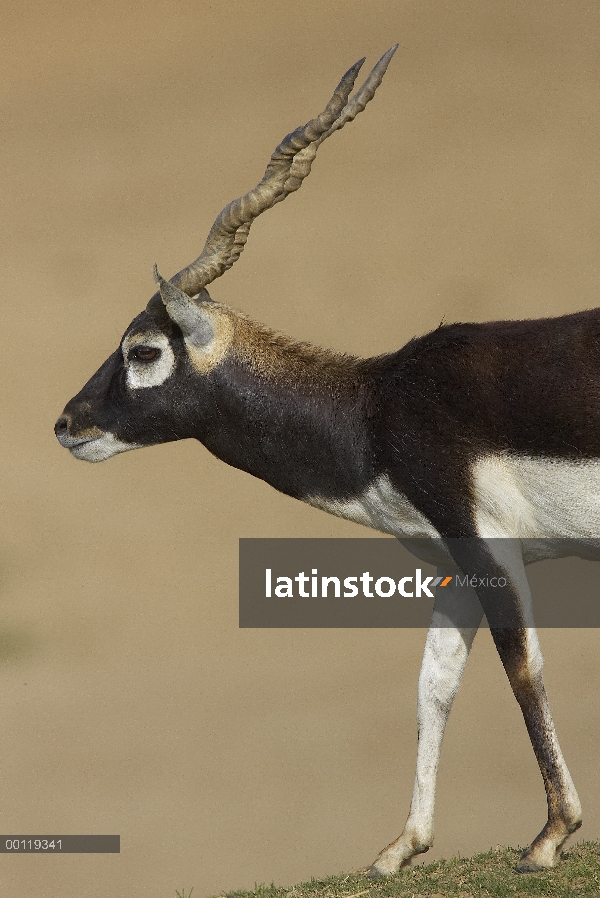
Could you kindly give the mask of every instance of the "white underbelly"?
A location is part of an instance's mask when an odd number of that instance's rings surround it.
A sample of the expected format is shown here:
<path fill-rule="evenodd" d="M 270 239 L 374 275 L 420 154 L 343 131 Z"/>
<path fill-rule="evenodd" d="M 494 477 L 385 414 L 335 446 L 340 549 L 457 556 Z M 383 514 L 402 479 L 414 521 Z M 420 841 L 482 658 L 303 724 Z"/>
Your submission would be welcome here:
<path fill-rule="evenodd" d="M 594 460 L 568 461 L 508 455 L 494 455 L 478 460 L 473 469 L 477 530 L 482 537 L 510 537 L 524 539 L 591 540 L 600 538 L 600 462 Z"/>

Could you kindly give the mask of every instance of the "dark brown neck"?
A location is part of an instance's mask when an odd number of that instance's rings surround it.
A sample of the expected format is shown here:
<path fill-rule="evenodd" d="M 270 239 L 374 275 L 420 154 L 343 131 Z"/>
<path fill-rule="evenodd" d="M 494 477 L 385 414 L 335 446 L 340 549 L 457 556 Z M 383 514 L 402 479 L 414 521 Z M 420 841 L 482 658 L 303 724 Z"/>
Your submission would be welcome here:
<path fill-rule="evenodd" d="M 349 498 L 365 487 L 372 477 L 372 462 L 367 422 L 368 390 L 359 360 L 293 342 L 243 319 L 227 359 L 211 375 L 211 392 L 215 410 L 199 438 L 210 451 L 223 460 L 264 480 L 280 491 L 301 499 L 314 496 Z"/>

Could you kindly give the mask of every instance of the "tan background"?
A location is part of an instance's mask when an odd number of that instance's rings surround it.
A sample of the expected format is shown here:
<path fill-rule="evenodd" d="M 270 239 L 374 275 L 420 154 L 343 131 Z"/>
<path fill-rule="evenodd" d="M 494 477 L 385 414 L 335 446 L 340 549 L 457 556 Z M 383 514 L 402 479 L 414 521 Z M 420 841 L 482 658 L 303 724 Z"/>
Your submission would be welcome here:
<path fill-rule="evenodd" d="M 339 0 L 109 3 L 4 2 L 0 75 L 2 97 L 3 333 L 0 687 L 1 832 L 121 833 L 121 856 L 0 857 L 0 892 L 20 896 L 169 896 L 195 885 L 195 896 L 334 873 L 367 863 L 401 829 L 409 804 L 414 766 L 416 685 L 423 631 L 239 631 L 237 627 L 237 539 L 243 536 L 368 536 L 367 530 L 313 511 L 217 461 L 191 441 L 132 453 L 95 466 L 75 462 L 55 441 L 51 428 L 62 407 L 117 345 L 120 335 L 151 294 L 153 262 L 168 276 L 196 256 L 213 219 L 224 203 L 255 184 L 280 137 L 321 110 L 342 72 L 363 54 L 371 65 L 394 41 L 401 44 L 374 103 L 356 122 L 324 145 L 304 189 L 258 222 L 240 263 L 211 289 L 214 297 L 298 338 L 361 354 L 382 353 L 446 320 L 541 316 L 596 306 L 600 276 L 600 27 L 597 2 L 452 2 Z M 487 633 L 481 633 L 447 731 L 440 778 L 435 857 L 527 843 L 539 830 L 546 814 L 543 789 L 521 719 Z M 599 837 L 597 632 L 543 632 L 548 684 L 561 741 L 585 807 L 583 837 Z"/>

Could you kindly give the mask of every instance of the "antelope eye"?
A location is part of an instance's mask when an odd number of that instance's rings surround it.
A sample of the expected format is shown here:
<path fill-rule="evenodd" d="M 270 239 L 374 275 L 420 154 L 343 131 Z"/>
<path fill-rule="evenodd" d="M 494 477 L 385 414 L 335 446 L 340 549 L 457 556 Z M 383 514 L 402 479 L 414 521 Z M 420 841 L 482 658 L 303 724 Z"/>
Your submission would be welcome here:
<path fill-rule="evenodd" d="M 141 345 L 135 347 L 130 351 L 129 356 L 130 360 L 145 362 L 153 361 L 159 358 L 161 354 L 161 350 L 159 348 L 155 347 Z"/>

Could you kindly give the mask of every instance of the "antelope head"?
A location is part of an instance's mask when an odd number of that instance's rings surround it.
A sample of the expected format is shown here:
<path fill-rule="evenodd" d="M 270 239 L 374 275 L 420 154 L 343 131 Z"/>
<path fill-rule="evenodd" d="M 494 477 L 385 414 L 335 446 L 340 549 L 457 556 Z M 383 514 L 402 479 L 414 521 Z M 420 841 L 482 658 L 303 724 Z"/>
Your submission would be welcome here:
<path fill-rule="evenodd" d="M 96 463 L 127 450 L 189 437 L 200 438 L 211 449 L 211 430 L 220 424 L 215 419 L 216 372 L 227 378 L 223 367 L 231 357 L 253 356 L 255 362 L 261 355 L 258 343 L 269 353 L 271 370 L 286 347 L 278 345 L 272 334 L 236 312 L 212 300 L 205 288 L 235 263 L 246 244 L 251 224 L 259 215 L 300 188 L 323 141 L 356 117 L 373 97 L 395 50 L 394 46 L 380 59 L 361 88 L 349 99 L 353 84 L 364 59 L 352 66 L 340 82 L 322 114 L 286 136 L 273 153 L 262 180 L 255 188 L 227 205 L 216 218 L 200 256 L 167 282 L 154 268 L 154 276 L 159 288 L 144 310 L 128 327 L 117 350 L 109 357 L 78 394 L 67 405 L 54 427 L 58 441 L 77 458 Z"/>

